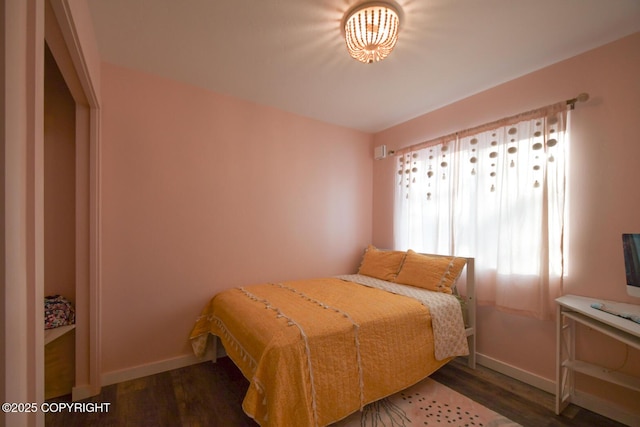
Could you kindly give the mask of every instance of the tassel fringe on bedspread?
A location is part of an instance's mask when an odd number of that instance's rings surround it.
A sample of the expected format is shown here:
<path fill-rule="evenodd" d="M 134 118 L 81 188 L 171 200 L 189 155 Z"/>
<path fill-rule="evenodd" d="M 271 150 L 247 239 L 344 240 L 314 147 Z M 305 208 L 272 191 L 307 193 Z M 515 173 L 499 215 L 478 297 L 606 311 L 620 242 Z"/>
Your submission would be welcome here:
<path fill-rule="evenodd" d="M 452 323 L 446 320 L 436 320 L 433 315 L 442 308 L 433 309 L 423 301 L 355 283 L 356 277 L 346 276 L 342 279 L 334 278 L 250 286 L 225 291 L 215 296 L 203 311 L 191 334 L 194 353 L 203 356 L 208 334 L 214 334 L 220 338 L 228 354 L 251 383 L 243 402 L 243 410 L 263 426 L 325 426 L 341 419 L 371 402 L 399 391 L 423 379 L 456 355 L 468 354 L 465 343 L 444 344 L 444 354 L 452 354 L 439 360 L 434 351 L 434 334 L 430 325 Z M 464 326 L 460 331 L 464 338 Z"/>

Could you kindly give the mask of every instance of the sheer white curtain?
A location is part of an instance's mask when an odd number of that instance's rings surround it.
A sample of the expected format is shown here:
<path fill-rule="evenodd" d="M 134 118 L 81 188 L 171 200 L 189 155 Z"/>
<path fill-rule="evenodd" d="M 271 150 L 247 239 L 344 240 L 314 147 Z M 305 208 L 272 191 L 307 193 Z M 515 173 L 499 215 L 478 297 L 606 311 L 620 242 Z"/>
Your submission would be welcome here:
<path fill-rule="evenodd" d="M 553 316 L 553 299 L 560 295 L 564 267 L 563 242 L 565 210 L 565 186 L 566 152 L 568 143 L 566 103 L 548 107 L 428 143 L 422 148 L 413 148 L 399 153 L 395 201 L 394 232 L 396 249 L 476 257 L 477 299 L 482 304 L 492 304 L 503 310 L 544 319 Z"/>

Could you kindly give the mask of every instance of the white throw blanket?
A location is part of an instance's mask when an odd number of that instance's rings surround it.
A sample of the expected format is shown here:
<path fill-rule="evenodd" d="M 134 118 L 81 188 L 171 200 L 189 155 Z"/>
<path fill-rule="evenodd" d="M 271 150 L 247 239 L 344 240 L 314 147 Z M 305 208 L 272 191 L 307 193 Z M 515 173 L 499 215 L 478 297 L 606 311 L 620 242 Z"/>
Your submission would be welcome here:
<path fill-rule="evenodd" d="M 396 294 L 413 298 L 419 301 L 428 308 L 432 318 L 435 353 L 435 359 L 442 360 L 449 357 L 464 356 L 469 354 L 469 350 L 460 303 L 455 295 L 431 291 L 417 287 L 404 285 L 386 281 L 363 275 L 354 274 L 336 276 L 340 279 L 383 290 Z"/>

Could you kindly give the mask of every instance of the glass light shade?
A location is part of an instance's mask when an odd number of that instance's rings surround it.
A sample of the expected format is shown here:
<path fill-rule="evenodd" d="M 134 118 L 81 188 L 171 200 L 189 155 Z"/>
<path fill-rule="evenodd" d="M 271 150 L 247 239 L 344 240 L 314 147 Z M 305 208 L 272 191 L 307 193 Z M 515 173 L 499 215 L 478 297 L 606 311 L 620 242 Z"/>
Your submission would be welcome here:
<path fill-rule="evenodd" d="M 390 54 L 397 41 L 399 25 L 399 19 L 398 12 L 390 4 L 382 3 L 365 3 L 351 12 L 347 17 L 344 25 L 346 44 L 350 55 L 361 62 L 368 63 L 380 61 Z"/>

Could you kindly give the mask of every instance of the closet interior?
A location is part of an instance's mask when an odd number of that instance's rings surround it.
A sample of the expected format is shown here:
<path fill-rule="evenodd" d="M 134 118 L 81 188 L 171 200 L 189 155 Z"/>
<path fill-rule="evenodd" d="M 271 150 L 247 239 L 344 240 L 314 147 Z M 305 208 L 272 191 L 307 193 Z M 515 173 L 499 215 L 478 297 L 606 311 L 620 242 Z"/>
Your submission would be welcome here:
<path fill-rule="evenodd" d="M 44 146 L 43 150 L 44 176 L 44 297 L 59 295 L 74 308 L 76 298 L 76 145 L 75 141 L 76 125 L 76 104 L 49 48 L 45 46 L 44 113 Z M 45 399 L 71 394 L 75 381 L 75 322 L 69 312 L 57 309 L 63 304 L 59 304 L 52 310 L 53 305 L 46 305 L 50 309 L 45 311 Z"/>

